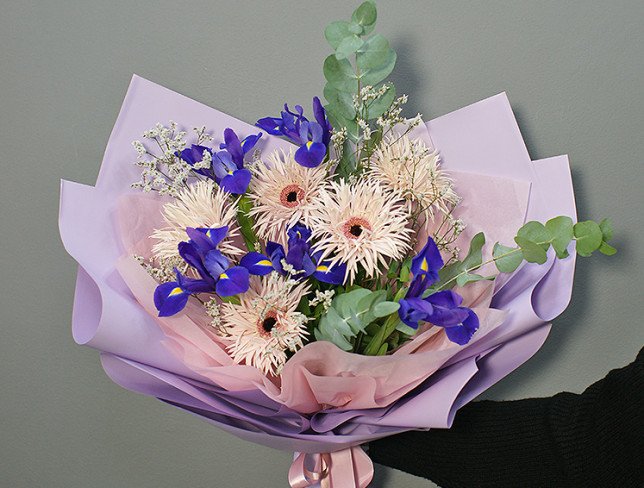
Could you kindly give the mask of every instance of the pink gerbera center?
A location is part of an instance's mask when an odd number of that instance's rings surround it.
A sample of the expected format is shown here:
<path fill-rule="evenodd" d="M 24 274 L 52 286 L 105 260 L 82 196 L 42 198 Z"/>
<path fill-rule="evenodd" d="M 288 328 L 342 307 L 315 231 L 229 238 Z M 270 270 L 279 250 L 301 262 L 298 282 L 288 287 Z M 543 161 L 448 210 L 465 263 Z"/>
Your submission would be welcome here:
<path fill-rule="evenodd" d="M 343 233 L 347 238 L 354 239 L 358 239 L 363 233 L 366 230 L 371 231 L 371 225 L 366 219 L 358 217 L 351 217 L 342 225 L 342 229 Z"/>
<path fill-rule="evenodd" d="M 271 310 L 264 315 L 263 319 L 258 320 L 257 326 L 260 335 L 264 337 L 269 337 L 273 329 L 278 325 L 278 320 L 276 311 Z"/>
<path fill-rule="evenodd" d="M 299 186 L 295 184 L 287 186 L 283 188 L 280 194 L 280 200 L 281 204 L 289 208 L 297 207 L 304 198 L 305 194 L 304 190 Z"/>

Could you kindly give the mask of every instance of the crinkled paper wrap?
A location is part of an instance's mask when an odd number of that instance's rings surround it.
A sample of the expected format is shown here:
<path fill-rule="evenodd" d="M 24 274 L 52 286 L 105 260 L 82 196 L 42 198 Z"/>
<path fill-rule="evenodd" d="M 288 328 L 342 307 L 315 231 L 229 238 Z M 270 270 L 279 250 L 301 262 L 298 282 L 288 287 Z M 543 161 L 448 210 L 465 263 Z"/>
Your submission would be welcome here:
<path fill-rule="evenodd" d="M 59 228 L 66 250 L 79 263 L 72 325 L 75 342 L 99 349 L 104 370 L 119 386 L 160 399 L 192 413 L 244 439 L 276 448 L 304 453 L 335 453 L 330 462 L 354 464 L 355 486 L 367 486 L 369 479 L 353 446 L 406 430 L 450 427 L 456 410 L 530 358 L 547 338 L 551 320 L 563 311 L 570 299 L 574 270 L 574 253 L 565 260 L 554 260 L 551 254 L 544 266 L 525 264 L 511 276 L 502 276 L 492 285 L 479 282 L 466 291 L 466 300 L 482 317 L 482 326 L 468 346 L 457 346 L 430 329 L 389 357 L 368 357 L 347 353 L 326 342 L 313 342 L 297 352 L 284 369 L 281 380 L 268 379 L 253 367 L 234 364 L 193 303 L 182 315 L 159 319 L 151 299 L 155 283 L 130 256 L 135 251 L 145 254 L 150 230 L 160 223 L 161 199 L 129 189 L 139 176 L 131 141 L 156 123 L 174 120 L 184 127 L 205 126 L 215 135 L 230 127 L 243 136 L 257 131 L 252 126 L 134 75 L 112 133 L 95 187 L 62 181 Z M 505 94 L 500 94 L 433 120 L 414 132 L 440 152 L 444 168 L 451 172 L 463 201 L 458 212 L 468 225 L 460 248 L 467 248 L 466 239 L 483 230 L 490 241 L 511 244 L 515 232 L 526 220 L 545 220 L 559 214 L 576 216 L 568 159 L 562 156 L 531 162 Z M 262 138 L 262 154 L 288 147 L 288 143 L 270 136 Z M 291 481 L 292 486 L 310 486 L 296 474 Z"/>

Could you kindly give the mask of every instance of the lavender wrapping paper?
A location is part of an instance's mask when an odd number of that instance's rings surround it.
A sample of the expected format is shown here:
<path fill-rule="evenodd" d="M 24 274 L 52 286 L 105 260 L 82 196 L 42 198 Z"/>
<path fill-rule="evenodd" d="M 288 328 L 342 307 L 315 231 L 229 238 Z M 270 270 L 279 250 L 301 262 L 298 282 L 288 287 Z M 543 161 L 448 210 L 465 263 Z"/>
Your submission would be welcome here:
<path fill-rule="evenodd" d="M 456 410 L 530 358 L 544 342 L 550 329 L 548 322 L 564 310 L 570 298 L 574 271 L 574 254 L 564 260 L 554 260 L 551 254 L 545 266 L 525 265 L 510 277 L 498 280 L 492 306 L 509 312 L 504 323 L 472 346 L 463 348 L 446 366 L 405 397 L 387 408 L 336 412 L 330 411 L 304 416 L 269 399 L 259 391 L 229 392 L 209 383 L 185 367 L 162 344 L 163 334 L 150 316 L 135 301 L 114 267 L 124 251 L 116 235 L 115 210 L 118 197 L 130 192 L 130 182 L 138 180 L 138 169 L 132 163 L 131 140 L 158 121 L 173 119 L 188 127 L 203 125 L 219 133 L 227 126 L 244 135 L 255 130 L 249 125 L 143 79 L 134 76 L 107 146 L 96 188 L 63 181 L 61 188 L 60 229 L 65 248 L 79 263 L 72 326 L 75 341 L 100 350 L 103 367 L 112 380 L 130 390 L 160 398 L 242 438 L 279 449 L 311 453 L 335 451 L 409 429 L 450 427 Z M 531 162 L 505 94 L 500 94 L 428 122 L 423 137 L 440 150 L 445 169 L 491 175 L 524 181 L 529 191 L 526 220 L 545 220 L 558 214 L 576 215 L 567 157 L 563 156 Z M 262 150 L 269 151 L 289 144 L 266 136 Z"/>

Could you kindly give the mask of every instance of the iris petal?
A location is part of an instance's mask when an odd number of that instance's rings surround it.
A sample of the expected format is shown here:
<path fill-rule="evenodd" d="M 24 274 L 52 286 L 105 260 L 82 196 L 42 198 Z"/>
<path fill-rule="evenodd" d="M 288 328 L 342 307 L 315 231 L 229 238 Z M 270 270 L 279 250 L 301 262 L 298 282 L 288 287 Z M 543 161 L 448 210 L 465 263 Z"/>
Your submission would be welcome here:
<path fill-rule="evenodd" d="M 220 251 L 216 250 L 210 250 L 206 255 L 203 261 L 203 265 L 214 279 L 217 280 L 220 275 L 225 272 L 229 265 L 229 261 Z"/>
<path fill-rule="evenodd" d="M 339 285 L 344 283 L 347 265 L 344 263 L 333 266 L 329 266 L 327 261 L 317 264 L 315 273 L 312 275 L 319 281 L 334 285 Z"/>
<path fill-rule="evenodd" d="M 244 267 L 240 266 L 236 266 L 228 269 L 217 278 L 219 278 L 216 285 L 216 291 L 219 296 L 224 297 L 231 296 L 246 292 L 249 288 L 249 271 Z"/>
<path fill-rule="evenodd" d="M 170 282 L 159 285 L 155 290 L 154 295 L 154 302 L 160 317 L 165 317 L 174 315 L 183 309 L 187 303 L 190 294 L 181 289 L 177 282 Z"/>
<path fill-rule="evenodd" d="M 220 187 L 229 193 L 236 195 L 241 195 L 245 193 L 251 181 L 251 174 L 249 170 L 245 169 L 240 169 L 224 177 L 220 182 Z"/>
<path fill-rule="evenodd" d="M 268 274 L 274 270 L 273 265 L 268 257 L 258 252 L 250 252 L 241 258 L 240 265 L 248 269 L 250 274 L 262 276 Z"/>
<path fill-rule="evenodd" d="M 249 151 L 253 149 L 263 134 L 259 133 L 255 135 L 250 135 L 244 138 L 241 142 L 242 149 L 244 155 L 248 153 Z"/>
<path fill-rule="evenodd" d="M 479 327 L 479 321 L 478 317 L 474 311 L 469 309 L 468 317 L 463 322 L 463 323 L 457 326 L 444 328 L 449 340 L 460 345 L 467 344 L 471 339 L 473 335 Z"/>
<path fill-rule="evenodd" d="M 425 274 L 428 278 L 427 286 L 431 286 L 438 278 L 438 271 L 443 267 L 444 263 L 437 246 L 433 239 L 430 237 L 420 253 L 412 259 L 411 270 L 414 276 Z"/>
<path fill-rule="evenodd" d="M 275 270 L 281 274 L 285 274 L 283 267 L 282 262 L 285 258 L 285 253 L 284 249 L 282 245 L 271 241 L 268 241 L 266 245 L 266 251 L 270 259 L 273 264 Z"/>
<path fill-rule="evenodd" d="M 432 294 L 427 297 L 426 300 L 433 305 L 438 306 L 450 308 L 455 308 L 460 306 L 463 300 L 463 298 L 457 293 L 451 290 L 444 290 Z"/>
<path fill-rule="evenodd" d="M 224 133 L 225 149 L 229 152 L 231 156 L 233 161 L 239 169 L 243 168 L 243 161 L 244 153 L 239 139 L 236 133 L 230 128 L 225 128 Z"/>
<path fill-rule="evenodd" d="M 326 156 L 326 146 L 320 142 L 312 142 L 310 141 L 298 148 L 295 154 L 295 160 L 302 166 L 311 168 L 319 166 Z"/>
<path fill-rule="evenodd" d="M 281 135 L 282 133 L 283 122 L 281 118 L 269 117 L 265 117 L 257 121 L 255 125 L 271 135 Z"/>

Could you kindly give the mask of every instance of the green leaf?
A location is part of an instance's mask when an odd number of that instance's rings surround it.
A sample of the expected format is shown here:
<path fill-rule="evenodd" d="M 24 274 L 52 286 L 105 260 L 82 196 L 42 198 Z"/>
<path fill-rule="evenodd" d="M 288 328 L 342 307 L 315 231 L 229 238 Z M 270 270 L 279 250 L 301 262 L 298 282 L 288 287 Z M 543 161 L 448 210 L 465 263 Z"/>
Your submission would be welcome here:
<path fill-rule="evenodd" d="M 231 296 L 225 297 L 219 297 L 223 303 L 229 303 L 233 304 L 240 305 L 241 302 L 239 296 L 235 295 Z"/>
<path fill-rule="evenodd" d="M 546 228 L 542 223 L 535 221 L 530 221 L 523 225 L 517 232 L 517 236 L 525 240 L 538 244 L 546 251 L 549 247 L 549 242 L 551 238 L 550 234 Z"/>
<path fill-rule="evenodd" d="M 357 63 L 361 70 L 365 70 L 380 67 L 387 61 L 390 51 L 393 52 L 390 48 L 388 40 L 383 36 L 379 34 L 376 34 L 365 41 L 361 47 L 357 51 Z"/>
<path fill-rule="evenodd" d="M 470 242 L 469 250 L 467 255 L 463 262 L 465 269 L 469 269 L 480 266 L 482 263 L 482 249 L 485 243 L 485 236 L 482 231 L 474 236 Z"/>
<path fill-rule="evenodd" d="M 361 60 L 362 56 L 358 56 L 357 61 L 358 68 L 360 69 L 360 80 L 363 85 L 376 85 L 383 81 L 393 71 L 396 61 L 396 53 L 391 49 L 389 49 L 381 65 L 373 67 L 363 66 Z"/>
<path fill-rule="evenodd" d="M 397 260 L 392 260 L 390 264 L 390 266 L 387 273 L 387 278 L 389 279 L 393 279 L 398 277 L 399 275 L 399 271 L 401 263 Z"/>
<path fill-rule="evenodd" d="M 353 335 L 353 331 L 346 319 L 342 317 L 334 307 L 330 307 L 325 315 L 321 318 L 320 323 L 320 327 L 324 326 L 327 328 L 336 330 L 340 333 L 345 336 L 349 336 Z"/>
<path fill-rule="evenodd" d="M 358 134 L 358 126 L 356 121 L 347 119 L 340 113 L 343 109 L 332 103 L 326 105 L 325 107 L 330 123 L 335 130 L 339 130 L 343 128 L 347 128 L 347 134 L 350 140 L 354 142 L 357 140 Z M 347 144 L 343 153 L 343 156 L 349 157 L 354 155 L 351 147 Z"/>
<path fill-rule="evenodd" d="M 326 341 L 331 342 L 340 348 L 346 351 L 351 351 L 353 347 L 351 343 L 344 338 L 337 330 L 333 329 L 326 329 L 321 326 L 314 330 L 314 335 L 317 341 Z"/>
<path fill-rule="evenodd" d="M 411 272 L 410 270 L 412 257 L 407 257 L 403 262 L 401 266 L 400 274 L 398 280 L 401 282 L 405 283 L 409 281 L 410 279 Z"/>
<path fill-rule="evenodd" d="M 359 24 L 354 22 L 350 22 L 348 28 L 351 33 L 357 35 L 362 35 L 364 32 L 364 27 Z"/>
<path fill-rule="evenodd" d="M 361 38 L 353 34 L 348 37 L 345 37 L 340 43 L 336 49 L 335 57 L 338 59 L 344 59 L 348 57 L 359 49 L 363 46 L 364 42 Z"/>
<path fill-rule="evenodd" d="M 356 165 L 355 156 L 350 145 L 350 141 L 345 141 L 343 153 L 341 158 L 335 170 L 336 174 L 336 178 L 346 178 L 355 171 Z M 332 124 L 333 124 L 332 116 L 328 116 Z"/>
<path fill-rule="evenodd" d="M 452 287 L 457 283 L 459 275 L 464 274 L 465 276 L 467 270 L 472 271 L 482 264 L 482 248 L 485 243 L 485 235 L 481 232 L 473 237 L 470 242 L 470 247 L 467 256 L 461 261 L 457 261 L 449 265 L 443 267 L 439 272 L 439 282 L 427 291 L 430 292 L 448 283 Z"/>
<path fill-rule="evenodd" d="M 602 242 L 601 246 L 600 246 L 599 250 L 602 254 L 610 256 L 615 255 L 617 251 L 618 250 L 606 242 Z"/>
<path fill-rule="evenodd" d="M 518 236 L 514 239 L 521 249 L 524 259 L 529 262 L 534 263 L 542 264 L 546 262 L 547 258 L 547 254 L 545 249 L 540 245 L 524 237 Z"/>
<path fill-rule="evenodd" d="M 343 39 L 353 34 L 359 34 L 351 31 L 351 23 L 344 21 L 337 21 L 333 22 L 326 27 L 324 34 L 326 39 L 333 49 L 337 49 Z"/>
<path fill-rule="evenodd" d="M 603 240 L 603 234 L 599 225 L 595 222 L 590 220 L 576 223 L 573 228 L 576 241 L 576 249 L 578 254 L 585 257 L 590 256 L 592 252 L 597 250 L 601 247 Z"/>
<path fill-rule="evenodd" d="M 332 54 L 325 59 L 323 67 L 324 76 L 329 83 L 337 90 L 351 92 L 357 92 L 358 88 L 358 81 L 350 62 L 346 59 L 338 60 L 334 54 Z"/>
<path fill-rule="evenodd" d="M 338 113 L 342 118 L 350 121 L 354 119 L 357 114 L 353 105 L 353 98 L 351 94 L 335 89 L 331 84 L 327 83 L 324 89 L 324 96 L 331 106 L 331 110 Z"/>
<path fill-rule="evenodd" d="M 372 312 L 375 317 L 385 317 L 398 311 L 400 304 L 396 302 L 386 301 L 378 303 L 373 307 Z"/>
<path fill-rule="evenodd" d="M 493 248 L 493 256 L 495 259 L 495 264 L 498 270 L 503 273 L 511 273 L 515 271 L 523 261 L 523 255 L 517 248 L 507 247 L 497 242 Z"/>
<path fill-rule="evenodd" d="M 378 356 L 382 356 L 386 355 L 388 349 L 388 345 L 389 344 L 386 343 L 382 344 L 378 351 L 376 355 Z"/>
<path fill-rule="evenodd" d="M 400 321 L 396 326 L 396 330 L 408 336 L 412 336 L 416 334 L 418 331 L 418 329 L 414 329 L 406 325 L 404 322 Z"/>
<path fill-rule="evenodd" d="M 456 278 L 456 285 L 462 287 L 469 283 L 485 280 L 492 280 L 496 277 L 492 276 L 484 276 L 477 274 L 469 273 L 465 273 L 460 275 Z"/>
<path fill-rule="evenodd" d="M 599 226 L 602 232 L 603 237 L 603 241 L 606 242 L 610 241 L 613 237 L 613 232 L 612 223 L 609 218 L 604 218 L 599 224 Z"/>
<path fill-rule="evenodd" d="M 237 212 L 237 219 L 242 236 L 249 251 L 255 251 L 255 245 L 258 241 L 257 237 L 254 230 L 254 220 L 249 213 L 253 206 L 253 201 L 247 196 L 245 195 L 239 198 Z"/>
<path fill-rule="evenodd" d="M 396 96 L 396 92 L 395 87 L 391 82 L 390 87 L 385 94 L 381 97 L 373 101 L 367 105 L 367 119 L 372 120 L 376 119 L 386 112 L 391 106 Z"/>
<path fill-rule="evenodd" d="M 352 21 L 362 26 L 368 26 L 372 25 L 376 22 L 377 18 L 377 10 L 374 1 L 365 1 L 353 12 L 352 17 Z"/>
<path fill-rule="evenodd" d="M 559 216 L 547 221 L 545 225 L 546 230 L 548 231 L 552 240 L 552 246 L 554 249 L 558 258 L 565 258 L 569 255 L 567 248 L 572 240 L 574 235 L 573 232 L 573 221 L 570 217 L 564 216 Z"/>

